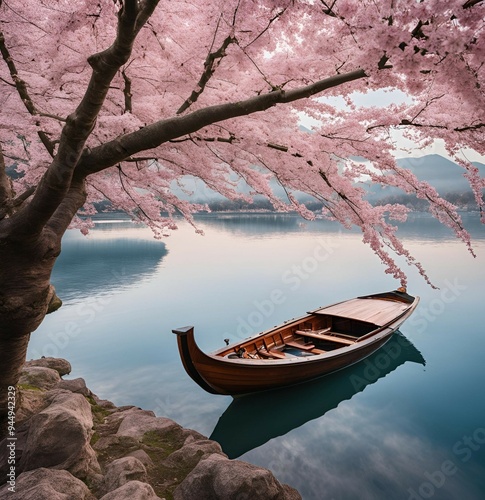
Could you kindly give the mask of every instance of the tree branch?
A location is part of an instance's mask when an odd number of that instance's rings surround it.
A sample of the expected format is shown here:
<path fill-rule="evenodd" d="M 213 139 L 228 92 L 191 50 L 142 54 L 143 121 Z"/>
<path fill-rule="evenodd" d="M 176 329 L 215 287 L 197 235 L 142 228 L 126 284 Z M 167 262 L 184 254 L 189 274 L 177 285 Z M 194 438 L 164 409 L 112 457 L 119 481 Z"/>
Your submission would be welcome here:
<path fill-rule="evenodd" d="M 364 70 L 360 69 L 347 73 L 333 76 L 316 82 L 310 85 L 287 91 L 279 89 L 266 94 L 258 95 L 242 101 L 211 106 L 193 112 L 184 116 L 177 116 L 154 123 L 143 128 L 85 152 L 78 166 L 80 173 L 85 176 L 98 172 L 115 165 L 138 152 L 155 148 L 166 142 L 195 132 L 206 126 L 229 119 L 247 115 L 266 110 L 278 104 L 287 104 L 302 99 L 311 97 L 330 88 L 363 78 L 367 76 Z"/>
<path fill-rule="evenodd" d="M 233 37 L 228 35 L 223 41 L 218 50 L 209 53 L 204 63 L 204 70 L 197 84 L 196 89 L 193 90 L 189 98 L 184 101 L 184 102 L 177 111 L 176 114 L 181 114 L 191 106 L 199 97 L 203 92 L 207 84 L 214 73 L 221 60 L 225 55 L 225 52 L 228 46 L 237 40 Z"/>
<path fill-rule="evenodd" d="M 467 0 L 463 6 L 464 9 L 470 8 L 482 2 L 484 0 Z"/>
<path fill-rule="evenodd" d="M 477 123 L 479 124 L 467 126 L 455 128 L 453 130 L 457 132 L 462 132 L 472 130 L 477 130 L 477 129 L 485 127 L 485 123 Z"/>
<path fill-rule="evenodd" d="M 84 180 L 80 179 L 76 179 L 72 181 L 71 186 L 56 210 L 49 220 L 45 227 L 49 229 L 60 239 L 67 229 L 78 211 L 85 203 L 87 195 L 85 189 Z"/>
<path fill-rule="evenodd" d="M 5 39 L 2 31 L 0 33 L 0 52 L 9 70 L 10 74 L 18 93 L 28 112 L 33 116 L 40 114 L 36 108 L 30 96 L 25 82 L 18 76 L 18 72 L 16 66 L 6 45 L 5 44 Z M 46 133 L 42 131 L 38 131 L 38 136 L 51 156 L 54 156 L 54 151 L 55 145 L 49 138 Z M 36 126 L 41 123 L 36 122 Z"/>
<path fill-rule="evenodd" d="M 131 89 L 132 81 L 127 75 L 125 70 L 124 69 L 121 73 L 125 85 L 123 91 L 125 104 L 124 113 L 131 113 L 132 111 L 132 96 Z"/>
<path fill-rule="evenodd" d="M 432 128 L 443 129 L 447 130 L 451 128 L 445 125 L 433 124 L 428 124 L 415 122 L 414 120 L 403 119 L 395 126 L 412 126 L 418 128 Z M 452 128 L 451 130 L 455 132 L 464 132 L 472 130 L 476 130 L 485 127 L 485 123 L 478 123 L 478 124 Z M 375 125 L 367 128 L 368 132 L 372 130 L 377 128 L 388 127 L 388 125 Z"/>

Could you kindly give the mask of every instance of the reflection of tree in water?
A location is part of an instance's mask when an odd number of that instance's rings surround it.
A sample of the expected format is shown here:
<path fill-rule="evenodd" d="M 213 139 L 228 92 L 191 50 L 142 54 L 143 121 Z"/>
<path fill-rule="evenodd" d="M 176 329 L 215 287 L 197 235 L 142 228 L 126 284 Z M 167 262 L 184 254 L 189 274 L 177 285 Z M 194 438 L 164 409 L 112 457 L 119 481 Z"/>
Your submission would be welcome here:
<path fill-rule="evenodd" d="M 103 240 L 97 239 L 92 240 L 84 239 L 66 239 L 63 243 L 62 252 L 55 266 L 52 278 L 52 282 L 59 296 L 63 301 L 67 301 L 125 287 L 145 279 L 154 273 L 159 263 L 168 252 L 164 243 L 154 240 L 116 238 Z"/>
<path fill-rule="evenodd" d="M 352 397 L 408 361 L 425 365 L 425 360 L 415 346 L 398 331 L 383 347 L 364 360 L 344 370 L 304 383 L 293 386 L 246 396 L 234 399 L 219 420 L 210 438 L 220 443 L 225 453 L 231 458 L 236 458 L 278 436 L 282 436 L 313 419 L 319 418 L 329 411 L 335 408 L 343 401 Z"/>

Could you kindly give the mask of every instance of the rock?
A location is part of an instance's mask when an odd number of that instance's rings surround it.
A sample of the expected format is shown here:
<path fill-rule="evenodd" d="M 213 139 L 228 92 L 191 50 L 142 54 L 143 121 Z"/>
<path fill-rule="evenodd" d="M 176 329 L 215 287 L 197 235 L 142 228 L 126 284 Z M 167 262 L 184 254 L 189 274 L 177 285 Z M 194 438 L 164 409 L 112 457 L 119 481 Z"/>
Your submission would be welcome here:
<path fill-rule="evenodd" d="M 108 435 L 100 438 L 92 447 L 101 454 L 106 453 L 118 455 L 115 458 L 121 458 L 134 451 L 139 449 L 140 444 L 139 441 L 134 438 L 127 436 Z"/>
<path fill-rule="evenodd" d="M 199 463 L 199 461 L 213 454 L 219 454 L 225 457 L 227 457 L 223 452 L 220 446 L 217 442 L 206 439 L 190 442 L 178 450 L 174 451 L 166 460 L 165 463 L 168 467 L 192 469 Z"/>
<path fill-rule="evenodd" d="M 134 457 L 125 457 L 113 461 L 107 466 L 104 478 L 100 486 L 100 494 L 104 494 L 113 491 L 127 483 L 127 482 L 136 480 L 139 481 L 146 482 L 147 478 L 147 473 L 145 467 L 141 461 Z"/>
<path fill-rule="evenodd" d="M 280 484 L 269 470 L 236 460 L 229 460 L 218 454 L 214 454 L 200 461 L 175 490 L 173 496 L 174 500 L 225 500 L 229 499 L 248 500 L 301 500 L 299 493 L 291 487 Z"/>
<path fill-rule="evenodd" d="M 30 367 L 34 366 L 50 368 L 56 370 L 60 376 L 66 375 L 71 372 L 71 365 L 67 360 L 60 358 L 44 357 L 39 359 L 29 361 L 25 363 L 24 367 Z"/>
<path fill-rule="evenodd" d="M 17 393 L 20 395 L 19 404 L 16 413 L 16 422 L 18 426 L 36 413 L 40 412 L 47 405 L 45 392 L 36 388 L 19 388 Z"/>
<path fill-rule="evenodd" d="M 12 497 L 19 500 L 94 500 L 100 497 L 104 500 L 161 500 L 153 488 L 161 495 L 176 500 L 297 500 L 302 498 L 293 488 L 278 482 L 269 470 L 226 458 L 219 444 L 192 430 L 183 428 L 171 419 L 158 417 L 152 412 L 132 406 L 116 407 L 112 402 L 100 399 L 87 388 L 84 379 L 61 380 L 61 376 L 70 372 L 71 368 L 67 361 L 55 358 L 45 358 L 26 363 L 20 383 L 17 415 L 16 442 L 16 490 Z M 0 445 L 0 478 L 8 478 L 8 450 L 5 439 Z M 0 488 L 0 499 L 10 497 L 8 482 Z"/>
<path fill-rule="evenodd" d="M 24 367 L 19 380 L 19 386 L 32 386 L 41 389 L 49 390 L 56 386 L 61 380 L 59 373 L 55 370 L 47 367 L 33 366 Z"/>
<path fill-rule="evenodd" d="M 90 405 L 82 395 L 60 390 L 56 390 L 47 394 L 50 404 L 39 413 L 33 416 L 28 423 L 28 435 L 24 451 L 18 465 L 18 471 L 22 472 L 41 467 L 49 467 L 68 470 L 77 477 L 83 479 L 100 472 L 100 468 L 94 451 L 89 444 L 92 433 L 93 422 Z"/>
<path fill-rule="evenodd" d="M 95 498 L 91 493 L 86 485 L 67 471 L 40 468 L 32 471 L 22 473 L 17 477 L 15 487 L 15 494 L 8 490 L 8 483 L 0 488 L 0 498 L 20 500 L 95 500 Z"/>
<path fill-rule="evenodd" d="M 84 378 L 75 378 L 77 379 L 62 380 L 57 384 L 57 388 L 70 391 L 75 393 L 79 393 L 85 396 L 91 396 L 91 391 L 87 387 Z"/>
<path fill-rule="evenodd" d="M 170 419 L 161 417 L 156 417 L 152 411 L 142 410 L 138 408 L 131 408 L 118 415 L 123 419 L 117 431 L 117 435 L 133 437 L 140 440 L 146 432 L 156 430 L 167 431 L 180 427 L 177 423 Z"/>
<path fill-rule="evenodd" d="M 104 409 L 109 410 L 115 410 L 117 407 L 111 401 L 107 400 L 101 399 L 94 394 L 92 394 L 93 397 L 97 405 Z"/>
<path fill-rule="evenodd" d="M 149 484 L 138 481 L 130 481 L 119 488 L 101 497 L 100 500 L 161 500 L 155 493 L 153 489 Z"/>
<path fill-rule="evenodd" d="M 153 465 L 153 461 L 145 451 L 141 449 L 137 449 L 137 450 L 131 452 L 126 456 L 129 456 L 137 458 L 145 467 Z"/>

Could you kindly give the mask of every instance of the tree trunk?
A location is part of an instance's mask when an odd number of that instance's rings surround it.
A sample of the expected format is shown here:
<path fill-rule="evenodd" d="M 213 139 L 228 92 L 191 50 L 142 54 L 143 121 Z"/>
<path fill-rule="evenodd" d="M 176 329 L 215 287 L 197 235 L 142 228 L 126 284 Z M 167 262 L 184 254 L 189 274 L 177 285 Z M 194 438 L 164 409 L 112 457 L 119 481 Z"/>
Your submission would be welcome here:
<path fill-rule="evenodd" d="M 25 361 L 26 357 L 27 348 L 30 336 L 28 333 L 13 337 L 5 338 L 2 331 L 0 333 L 0 420 L 0 441 L 5 435 L 7 430 L 8 418 L 8 397 L 16 393 L 12 388 L 16 386 L 20 376 L 22 367 Z"/>
<path fill-rule="evenodd" d="M 50 277 L 54 263 L 60 251 L 60 242 L 50 233 L 44 233 L 34 240 L 30 238 L 19 239 L 11 234 L 2 238 L 0 232 L 0 439 L 5 433 L 8 413 L 7 402 L 9 388 L 17 384 L 25 360 L 30 334 L 41 324 L 55 296 L 54 288 L 50 284 Z"/>

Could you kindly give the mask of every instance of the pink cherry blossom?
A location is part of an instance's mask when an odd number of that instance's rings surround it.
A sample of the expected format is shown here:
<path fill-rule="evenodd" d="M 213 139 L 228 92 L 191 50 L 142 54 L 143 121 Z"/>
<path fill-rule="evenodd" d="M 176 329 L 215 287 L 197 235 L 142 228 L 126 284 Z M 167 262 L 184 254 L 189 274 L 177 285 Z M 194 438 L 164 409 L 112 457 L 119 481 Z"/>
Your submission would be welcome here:
<path fill-rule="evenodd" d="M 34 219 L 33 232 L 48 228 L 60 238 L 69 225 L 88 231 L 89 223 L 74 216 L 80 207 L 87 216 L 94 214 L 94 202 L 104 200 L 150 226 L 159 237 L 175 227 L 172 216 L 180 212 L 193 224 L 192 213 L 205 207 L 179 199 L 171 188 L 187 176 L 193 176 L 229 199 L 250 199 L 239 190 L 237 179 L 243 180 L 254 194 L 265 195 L 278 210 L 295 210 L 307 219 L 315 216 L 294 194 L 306 192 L 322 202 L 324 216 L 361 229 L 364 242 L 369 245 L 396 279 L 405 284 L 406 274 L 396 265 L 393 255 L 402 256 L 430 282 L 422 266 L 405 250 L 389 220 L 404 221 L 408 210 L 400 205 L 373 206 L 366 200 L 361 178 L 426 199 L 431 214 L 454 231 L 473 253 L 470 240 L 455 207 L 441 197 L 436 190 L 396 163 L 397 148 L 392 135 L 397 131 L 422 148 L 440 140 L 468 180 L 482 214 L 485 180 L 461 152 L 469 150 L 485 155 L 485 41 L 484 32 L 485 2 L 465 0 L 412 2 L 381 0 L 287 1 L 213 0 L 204 3 L 121 0 L 76 1 L 60 0 L 2 0 L 0 8 L 0 224 L 21 228 Z M 371 107 L 357 106 L 355 95 L 380 91 L 397 91 L 408 97 L 405 103 Z M 288 197 L 282 201 L 271 189 L 274 179 L 285 188 Z M 311 134 L 300 129 L 302 115 L 313 121 Z M 10 181 L 11 173 L 8 167 L 15 166 L 17 174 Z"/>

